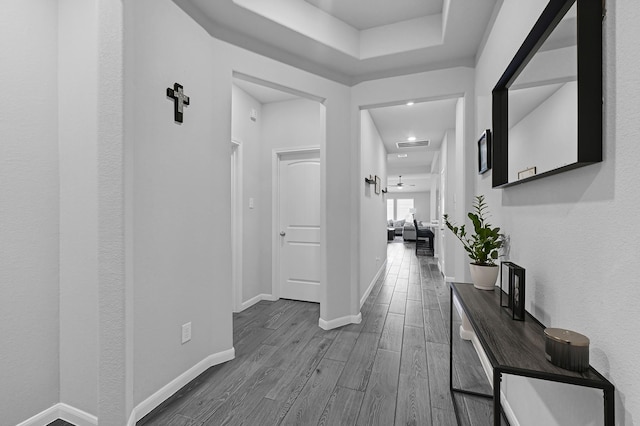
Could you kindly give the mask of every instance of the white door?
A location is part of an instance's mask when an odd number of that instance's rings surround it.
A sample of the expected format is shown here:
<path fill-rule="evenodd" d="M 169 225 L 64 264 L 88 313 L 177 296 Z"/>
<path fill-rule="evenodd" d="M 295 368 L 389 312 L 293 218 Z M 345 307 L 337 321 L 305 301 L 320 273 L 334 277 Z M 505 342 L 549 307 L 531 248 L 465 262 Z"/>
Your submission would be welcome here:
<path fill-rule="evenodd" d="M 320 302 L 320 160 L 318 152 L 281 155 L 279 163 L 279 216 L 280 230 L 278 235 L 280 252 L 279 260 L 280 266 L 279 272 L 280 297 L 284 298 L 314 302 Z"/>

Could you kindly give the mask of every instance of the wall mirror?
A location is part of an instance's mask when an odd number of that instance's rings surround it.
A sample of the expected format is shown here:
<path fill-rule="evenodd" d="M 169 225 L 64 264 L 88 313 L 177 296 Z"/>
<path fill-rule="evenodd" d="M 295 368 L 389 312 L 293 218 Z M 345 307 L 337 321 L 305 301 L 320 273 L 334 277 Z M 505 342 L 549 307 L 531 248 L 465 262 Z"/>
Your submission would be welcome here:
<path fill-rule="evenodd" d="M 602 161 L 602 4 L 592 0 L 551 0 L 505 71 L 493 91 L 493 187 L 507 187 L 597 162 Z"/>

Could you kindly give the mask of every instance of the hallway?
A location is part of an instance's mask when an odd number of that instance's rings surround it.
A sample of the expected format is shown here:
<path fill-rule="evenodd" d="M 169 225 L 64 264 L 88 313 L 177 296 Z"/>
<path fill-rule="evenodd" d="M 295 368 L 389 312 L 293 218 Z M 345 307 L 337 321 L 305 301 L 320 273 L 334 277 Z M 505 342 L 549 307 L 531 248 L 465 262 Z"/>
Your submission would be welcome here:
<path fill-rule="evenodd" d="M 362 308 L 363 322 L 326 332 L 318 327 L 319 305 L 282 299 L 276 302 L 261 302 L 239 314 L 234 314 L 234 333 L 235 359 L 210 369 L 137 424 L 171 426 L 216 425 L 275 425 L 282 424 L 313 425 L 456 425 L 448 385 L 448 344 L 449 290 L 438 270 L 434 257 L 415 256 L 413 244 L 397 240 L 387 245 L 388 264 Z M 488 392 L 490 387 L 471 344 L 454 338 L 457 372 L 462 372 L 464 388 Z M 469 398 L 460 403 L 462 424 L 488 425 L 492 419 L 490 402 Z"/>

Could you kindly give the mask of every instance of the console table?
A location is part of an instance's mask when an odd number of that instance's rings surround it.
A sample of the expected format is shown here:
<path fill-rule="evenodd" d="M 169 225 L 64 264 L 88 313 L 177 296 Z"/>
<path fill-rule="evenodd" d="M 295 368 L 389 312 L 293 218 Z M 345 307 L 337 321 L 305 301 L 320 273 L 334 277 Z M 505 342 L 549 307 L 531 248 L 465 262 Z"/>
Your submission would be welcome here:
<path fill-rule="evenodd" d="M 449 374 L 451 396 L 456 416 L 459 424 L 459 416 L 455 393 L 459 393 L 477 397 L 493 398 L 493 411 L 494 425 L 499 426 L 503 415 L 500 398 L 500 388 L 503 373 L 600 389 L 604 396 L 604 426 L 613 426 L 615 418 L 614 405 L 614 385 L 591 366 L 584 374 L 563 369 L 552 364 L 545 359 L 545 345 L 543 333 L 545 327 L 527 312 L 524 321 L 514 321 L 506 310 L 500 307 L 499 298 L 501 289 L 497 288 L 493 291 L 477 290 L 470 283 L 450 283 L 450 357 Z M 493 395 L 479 393 L 453 387 L 453 300 L 455 294 L 491 364 L 493 372 Z"/>

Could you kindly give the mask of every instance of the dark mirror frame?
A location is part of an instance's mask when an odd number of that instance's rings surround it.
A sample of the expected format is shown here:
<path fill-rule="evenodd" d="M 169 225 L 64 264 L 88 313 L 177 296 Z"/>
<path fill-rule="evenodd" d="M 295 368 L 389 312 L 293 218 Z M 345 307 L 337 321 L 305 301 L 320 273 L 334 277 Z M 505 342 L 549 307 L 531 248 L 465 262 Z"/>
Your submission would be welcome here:
<path fill-rule="evenodd" d="M 550 0 L 548 4 L 503 74 L 492 92 L 493 158 L 492 188 L 508 187 L 602 161 L 602 114 L 603 108 L 602 85 L 602 29 L 603 9 L 602 2 L 597 0 Z M 508 182 L 508 94 L 510 86 L 574 3 L 577 2 L 577 49 L 578 121 L 577 162 L 513 182 Z"/>

